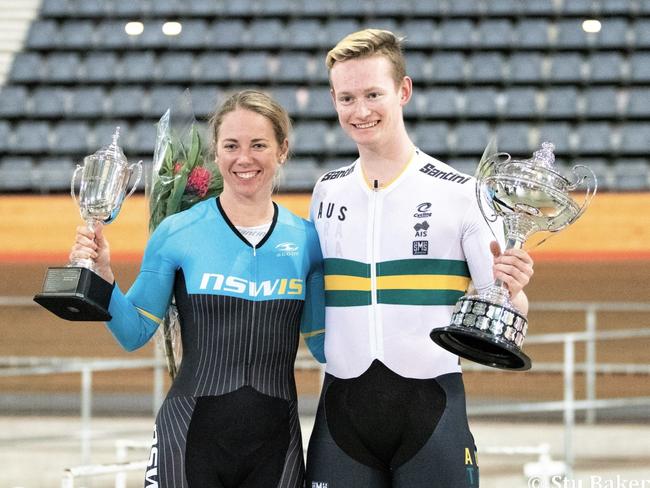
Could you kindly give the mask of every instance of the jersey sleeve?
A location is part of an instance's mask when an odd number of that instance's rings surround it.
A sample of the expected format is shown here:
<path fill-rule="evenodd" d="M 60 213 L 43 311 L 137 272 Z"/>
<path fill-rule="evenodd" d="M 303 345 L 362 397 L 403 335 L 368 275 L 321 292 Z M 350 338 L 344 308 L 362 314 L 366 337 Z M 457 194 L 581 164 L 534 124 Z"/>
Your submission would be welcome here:
<path fill-rule="evenodd" d="M 468 265 L 473 285 L 479 293 L 492 285 L 494 281 L 493 272 L 493 257 L 489 248 L 490 242 L 496 240 L 503 250 L 505 241 L 504 236 L 503 221 L 499 219 L 492 223 L 488 223 L 481 212 L 478 203 L 475 198 L 471 198 L 466 212 L 463 219 L 461 243 Z"/>
<path fill-rule="evenodd" d="M 310 222 L 308 232 L 308 240 L 310 260 L 310 269 L 306 284 L 305 303 L 301 319 L 301 333 L 304 340 L 313 356 L 321 363 L 326 363 L 324 351 L 325 325 L 325 307 L 324 284 L 322 256 L 318 239 L 316 232 Z"/>
<path fill-rule="evenodd" d="M 163 221 L 152 235 L 146 247 L 141 269 L 135 281 L 126 294 L 121 291 L 118 286 L 114 287 L 109 308 L 112 319 L 107 324 L 108 328 L 119 343 L 128 351 L 132 351 L 144 345 L 151 338 L 161 321 L 170 303 L 173 289 L 175 274 L 179 264 L 171 237 L 169 222 Z"/>

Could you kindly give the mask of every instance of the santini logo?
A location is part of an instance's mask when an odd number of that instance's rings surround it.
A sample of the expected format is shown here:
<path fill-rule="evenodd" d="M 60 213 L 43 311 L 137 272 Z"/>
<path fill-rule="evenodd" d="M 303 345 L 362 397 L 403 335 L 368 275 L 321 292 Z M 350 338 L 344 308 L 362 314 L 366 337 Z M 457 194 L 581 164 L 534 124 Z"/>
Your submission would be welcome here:
<path fill-rule="evenodd" d="M 246 295 L 252 297 L 280 295 L 301 295 L 303 290 L 303 280 L 295 278 L 283 278 L 272 280 L 265 280 L 260 283 L 233 276 L 225 276 L 221 274 L 207 273 L 203 273 L 199 289 L 204 290 L 222 291 Z"/>
<path fill-rule="evenodd" d="M 276 256 L 297 256 L 299 247 L 295 244 L 291 242 L 285 242 L 279 244 L 275 246 L 277 252 Z"/>

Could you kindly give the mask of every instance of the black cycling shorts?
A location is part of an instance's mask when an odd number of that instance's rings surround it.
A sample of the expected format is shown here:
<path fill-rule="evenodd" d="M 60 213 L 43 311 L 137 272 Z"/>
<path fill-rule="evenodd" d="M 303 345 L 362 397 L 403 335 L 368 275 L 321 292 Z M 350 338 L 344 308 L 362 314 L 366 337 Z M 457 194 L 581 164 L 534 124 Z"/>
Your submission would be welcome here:
<path fill-rule="evenodd" d="M 467 422 L 464 388 L 461 373 L 451 373 L 432 379 L 405 378 L 392 371 L 376 359 L 365 373 L 356 378 L 342 379 L 326 374 L 314 428 L 309 445 L 307 459 L 307 488 L 478 488 L 479 476 L 474 440 Z"/>

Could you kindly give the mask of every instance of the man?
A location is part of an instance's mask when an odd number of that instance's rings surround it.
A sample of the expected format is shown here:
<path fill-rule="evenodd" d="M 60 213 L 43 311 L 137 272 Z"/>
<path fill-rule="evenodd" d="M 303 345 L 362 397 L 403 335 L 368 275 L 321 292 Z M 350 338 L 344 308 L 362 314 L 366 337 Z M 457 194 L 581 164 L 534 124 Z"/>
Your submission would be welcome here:
<path fill-rule="evenodd" d="M 453 304 L 472 286 L 479 291 L 491 285 L 495 277 L 507 284 L 513 304 L 525 315 L 529 304 L 523 290 L 533 273 L 532 259 L 522 250 L 508 250 L 504 255 L 478 208 L 472 179 L 415 148 L 404 126 L 403 109 L 412 96 L 412 81 L 406 74 L 400 39 L 388 31 L 369 29 L 348 35 L 327 54 L 332 97 L 342 129 L 356 142 L 360 157 L 349 166 L 325 174 L 315 186 L 310 215 L 317 228 L 324 257 L 327 312 L 325 345 L 326 375 L 307 460 L 307 487 L 350 488 L 478 487 L 478 471 L 474 441 L 468 427 L 463 386 L 458 357 L 436 346 L 428 336 L 432 328 L 449 325 Z M 503 240 L 502 231 L 494 231 Z"/>

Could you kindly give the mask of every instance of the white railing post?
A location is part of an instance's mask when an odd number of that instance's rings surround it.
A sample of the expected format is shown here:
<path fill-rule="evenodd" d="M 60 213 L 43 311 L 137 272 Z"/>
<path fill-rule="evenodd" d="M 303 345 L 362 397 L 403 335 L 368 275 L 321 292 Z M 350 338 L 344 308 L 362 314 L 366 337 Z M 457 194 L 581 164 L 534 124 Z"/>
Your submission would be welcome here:
<path fill-rule="evenodd" d="M 91 444 L 90 440 L 91 432 L 92 386 L 92 368 L 89 366 L 83 366 L 81 373 L 81 460 L 82 464 L 89 464 L 91 459 Z"/>
<path fill-rule="evenodd" d="M 585 373 L 586 391 L 586 400 L 590 402 L 595 401 L 597 396 L 596 389 L 596 382 L 597 378 L 596 371 L 596 347 L 597 317 L 597 310 L 595 306 L 591 305 L 586 309 L 586 331 L 588 335 L 585 346 L 585 355 L 586 369 Z M 596 409 L 591 407 L 586 410 L 585 421 L 588 424 L 594 424 L 596 419 Z"/>
<path fill-rule="evenodd" d="M 568 334 L 564 341 L 564 460 L 567 466 L 568 476 L 570 477 L 572 473 L 574 464 L 573 439 L 573 434 L 575 422 L 575 403 L 574 384 L 575 362 L 575 345 L 574 336 Z"/>

